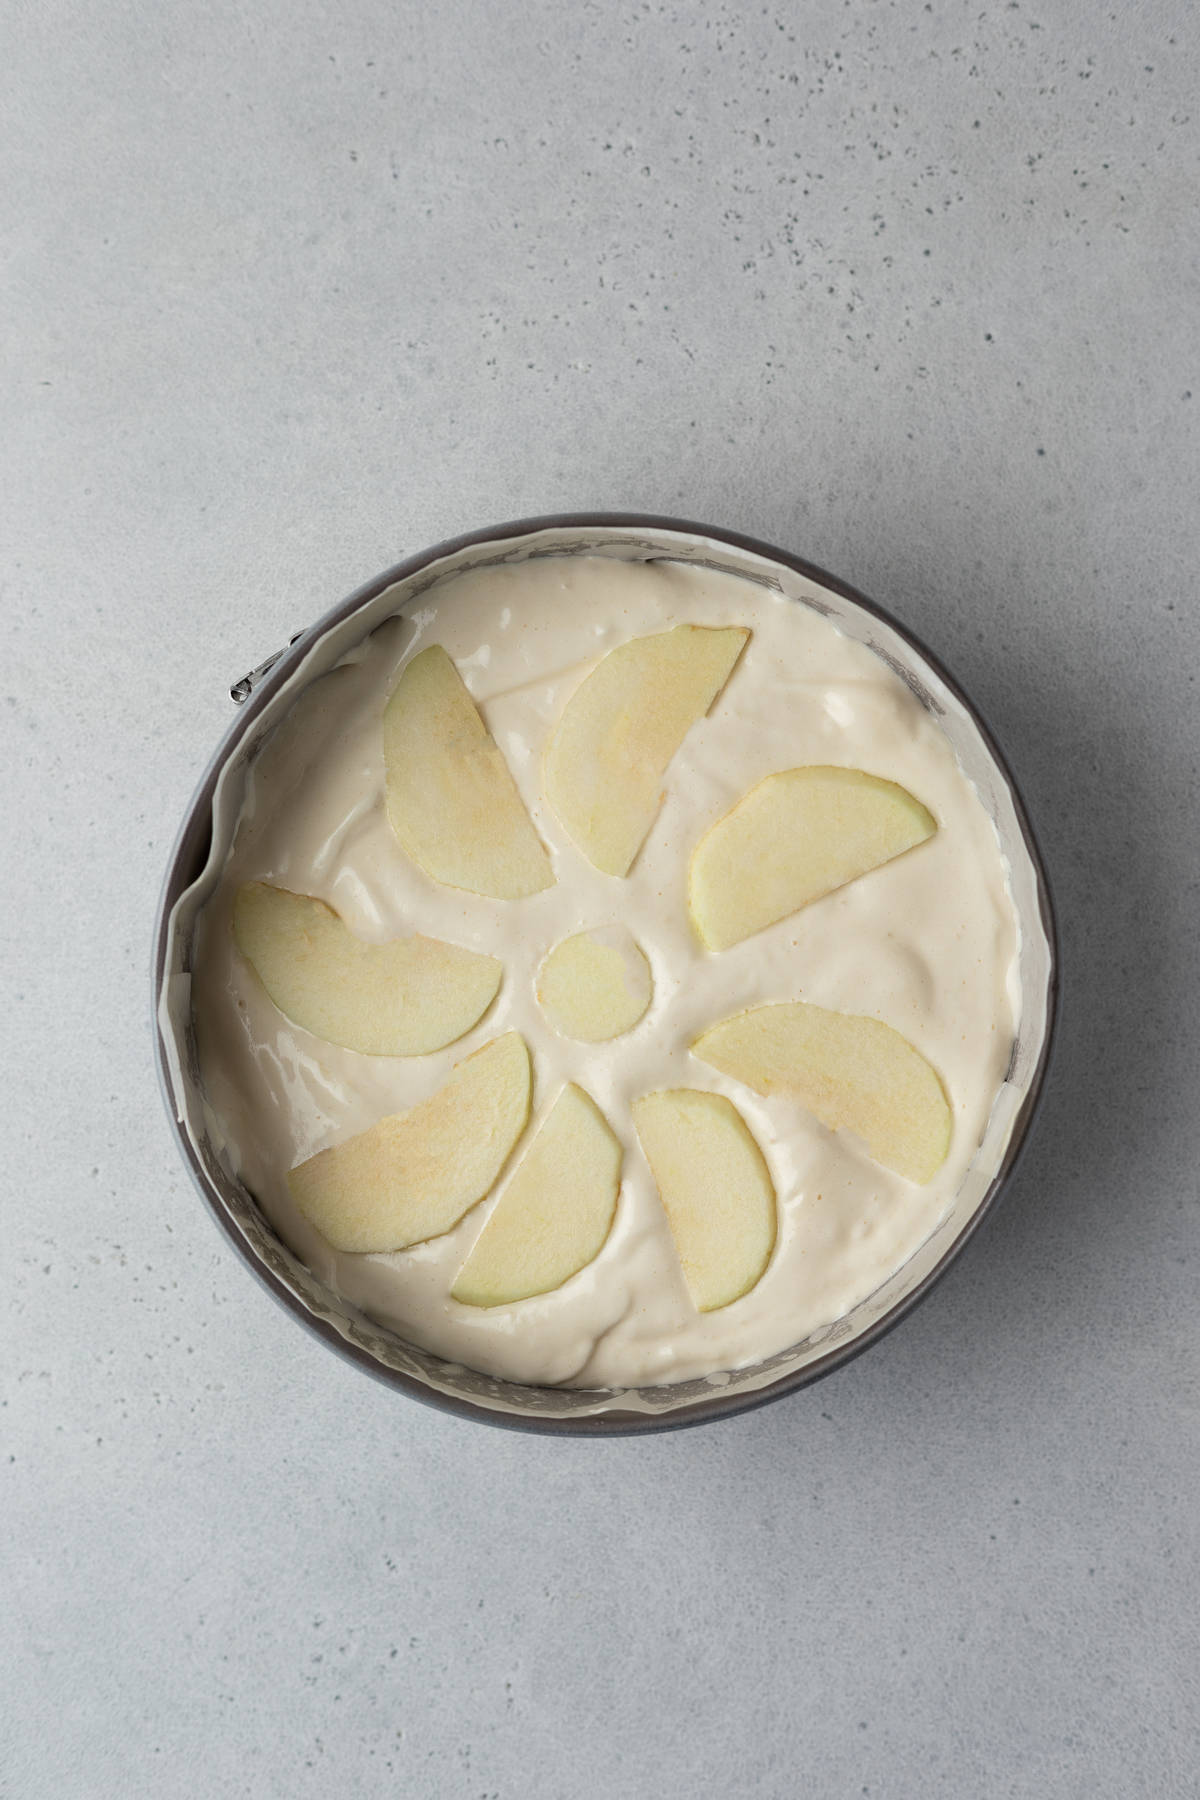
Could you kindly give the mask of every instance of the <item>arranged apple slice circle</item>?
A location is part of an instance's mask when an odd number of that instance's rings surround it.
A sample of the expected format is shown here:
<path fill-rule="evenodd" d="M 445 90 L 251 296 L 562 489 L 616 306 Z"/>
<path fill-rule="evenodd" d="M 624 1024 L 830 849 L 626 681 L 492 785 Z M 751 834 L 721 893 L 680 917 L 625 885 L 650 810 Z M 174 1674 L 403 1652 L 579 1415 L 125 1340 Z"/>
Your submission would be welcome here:
<path fill-rule="evenodd" d="M 802 1001 L 754 1007 L 717 1024 L 694 1041 L 691 1051 L 701 1060 L 762 1094 L 790 1096 L 831 1130 L 849 1130 L 862 1138 L 873 1160 L 917 1184 L 929 1183 L 947 1157 L 952 1133 L 951 1110 L 939 1076 L 917 1049 L 895 1029 L 873 1018 L 832 1011 Z"/>
<path fill-rule="evenodd" d="M 440 645 L 431 645 L 405 666 L 383 714 L 387 817 L 402 848 L 425 873 L 441 883 L 484 896 L 509 900 L 526 897 L 554 885 L 554 877 L 546 851 L 537 835 L 508 768 L 451 658 Z"/>
<path fill-rule="evenodd" d="M 700 941 L 710 950 L 725 950 L 849 882 L 886 863 L 929 838 L 938 828 L 930 812 L 901 786 L 854 768 L 812 766 L 781 771 L 764 778 L 701 838 L 690 860 L 688 881 L 689 911 Z"/>
<path fill-rule="evenodd" d="M 382 944 L 367 943 L 353 934 L 343 920 L 322 901 L 259 881 L 240 887 L 234 901 L 233 930 L 237 947 L 252 965 L 273 1003 L 293 1022 L 322 1039 L 367 1055 L 408 1057 L 428 1054 L 447 1046 L 471 1030 L 494 1000 L 504 972 L 500 959 L 419 935 Z"/>
<path fill-rule="evenodd" d="M 430 1098 L 403 1114 L 385 1117 L 364 1132 L 320 1152 L 293 1168 L 287 1176 L 289 1190 L 298 1208 L 334 1249 L 355 1254 L 399 1250 L 449 1231 L 491 1189 L 530 1115 L 531 1069 L 527 1046 L 519 1033 L 509 1031 L 458 1063 L 448 1080 Z"/>
<path fill-rule="evenodd" d="M 544 787 L 549 804 L 579 849 L 599 871 L 619 878 L 627 875 L 660 809 L 664 772 L 693 724 L 705 715 L 726 683 L 750 633 L 747 629 L 681 625 L 664 632 L 632 639 L 608 652 L 570 697 L 544 754 Z"/>
<path fill-rule="evenodd" d="M 758 1283 L 768 1265 L 776 1239 L 776 1196 L 765 1159 L 741 1115 L 726 1097 L 704 1090 L 677 1087 L 648 1094 L 632 1103 L 633 1120 L 669 1223 L 691 1297 L 699 1312 L 715 1311 L 742 1297 Z"/>
<path fill-rule="evenodd" d="M 447 1233 L 492 1191 L 530 1118 L 531 1056 L 521 1034 L 509 1030 L 460 1063 L 431 1098 L 301 1162 L 286 1177 L 295 1205 L 336 1251 L 353 1254 L 399 1251 Z M 569 700 L 544 751 L 544 795 L 579 850 L 603 875 L 627 876 L 659 812 L 665 773 L 689 731 L 720 695 L 750 635 L 746 628 L 681 625 L 618 645 L 589 672 Z M 425 1056 L 471 1031 L 495 998 L 504 973 L 499 959 L 419 935 L 381 945 L 362 942 L 326 903 L 260 881 L 245 884 L 234 897 L 233 936 L 275 1005 L 301 1027 L 328 1041 L 373 1056 Z M 688 866 L 688 913 L 704 948 L 721 952 L 919 845 L 938 829 L 932 814 L 905 788 L 862 770 L 821 765 L 780 770 L 752 787 L 697 843 Z M 406 663 L 383 712 L 387 818 L 403 850 L 434 881 L 491 899 L 520 900 L 552 886 L 555 874 L 503 757 L 448 653 L 434 644 Z M 764 1095 L 788 1095 L 832 1130 L 855 1132 L 876 1161 L 914 1183 L 930 1182 L 949 1154 L 952 1110 L 936 1070 L 905 1037 L 880 1021 L 791 1001 L 752 1008 L 707 1029 L 690 1046 L 696 1058 Z M 633 1121 L 697 1311 L 716 1312 L 750 1293 L 770 1265 L 778 1231 L 776 1191 L 761 1149 L 738 1108 L 724 1095 L 688 1086 L 645 1093 L 632 1104 Z M 622 1177 L 622 1144 L 589 1094 L 571 1083 L 560 1091 L 503 1189 L 449 1293 L 458 1304 L 486 1310 L 558 1290 L 598 1256 L 612 1229 Z M 654 985 L 647 956 L 623 924 L 576 931 L 549 950 L 536 977 L 537 1002 L 561 1036 L 598 1045 L 630 1032 L 649 1009 Z"/>
<path fill-rule="evenodd" d="M 462 1304 L 483 1308 L 520 1301 L 556 1289 L 594 1260 L 609 1235 L 616 1209 L 622 1162 L 622 1147 L 596 1105 L 584 1091 L 571 1083 L 562 1090 L 497 1202 L 450 1292 Z"/>
<path fill-rule="evenodd" d="M 536 996 L 547 1018 L 562 1035 L 581 1041 L 596 1043 L 612 1040 L 633 1028 L 644 1015 L 650 1003 L 653 985 L 648 960 L 627 929 L 619 924 L 581 932 L 561 941 L 544 960 L 537 979 Z"/>

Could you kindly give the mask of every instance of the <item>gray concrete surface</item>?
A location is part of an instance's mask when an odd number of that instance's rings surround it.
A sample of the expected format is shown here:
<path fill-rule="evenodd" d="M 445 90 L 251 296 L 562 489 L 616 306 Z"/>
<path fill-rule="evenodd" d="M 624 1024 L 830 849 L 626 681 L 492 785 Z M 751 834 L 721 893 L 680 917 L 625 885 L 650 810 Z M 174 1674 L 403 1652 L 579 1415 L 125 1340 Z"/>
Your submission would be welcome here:
<path fill-rule="evenodd" d="M 1200 1792 L 1197 1233 L 1200 972 L 1197 935 L 1198 29 L 1187 0 L 765 6 L 265 0 L 256 5 L 10 0 L 4 10 L 3 765 L 3 1246 L 0 1792 L 17 1798 L 378 1795 L 454 1800 L 690 1800 L 690 1796 L 1165 1800 Z M 676 512 L 757 533 L 824 563 L 894 608 L 945 657 L 991 718 L 1024 783 L 1057 886 L 1066 950 L 1062 1045 L 1040 1133 L 1000 1214 L 933 1298 L 880 1348 L 805 1395 L 721 1427 L 643 1441 L 550 1443 L 471 1427 L 406 1404 L 339 1363 L 269 1304 L 219 1240 L 183 1177 L 151 1073 L 146 964 L 156 888 L 182 807 L 227 717 L 227 683 L 377 568 L 447 533 L 511 516 L 584 506 Z"/>

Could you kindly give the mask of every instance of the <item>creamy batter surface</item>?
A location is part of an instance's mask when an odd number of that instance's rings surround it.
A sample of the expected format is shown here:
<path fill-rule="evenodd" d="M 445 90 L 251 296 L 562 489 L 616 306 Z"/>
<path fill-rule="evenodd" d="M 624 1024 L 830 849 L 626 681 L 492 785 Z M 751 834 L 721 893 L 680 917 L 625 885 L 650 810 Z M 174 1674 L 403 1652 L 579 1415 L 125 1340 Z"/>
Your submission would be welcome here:
<path fill-rule="evenodd" d="M 809 607 L 736 577 L 678 564 L 561 556 L 452 576 L 376 631 L 343 664 L 307 688 L 254 762 L 233 850 L 197 928 L 193 994 L 202 1079 L 230 1162 L 288 1246 L 352 1305 L 444 1358 L 514 1381 L 624 1387 L 686 1379 L 759 1361 L 843 1315 L 901 1266 L 944 1216 L 978 1146 L 1008 1063 L 1015 1027 L 1017 925 L 995 829 L 936 723 L 888 666 Z M 430 1096 L 465 1055 L 510 1028 L 523 1033 L 534 1061 L 534 1108 L 515 1163 L 565 1081 L 578 1082 L 596 1101 L 626 1150 L 616 1222 L 600 1256 L 556 1292 L 486 1311 L 457 1304 L 448 1291 L 487 1218 L 494 1195 L 471 1210 L 449 1234 L 399 1253 L 359 1256 L 334 1253 L 293 1205 L 285 1177 L 296 1162 Z M 232 942 L 232 896 L 246 880 L 262 880 L 326 900 L 359 936 L 379 942 L 416 931 L 502 957 L 506 971 L 495 1004 L 467 1036 L 432 1056 L 372 1058 L 321 1041 L 282 1016 Z M 597 873 L 569 839 L 541 796 L 541 751 L 569 696 L 602 654 L 630 638 L 682 624 L 749 626 L 753 636 L 711 713 L 693 727 L 666 774 L 664 806 L 626 880 Z M 701 834 L 764 775 L 804 764 L 845 764 L 902 784 L 933 812 L 939 829 L 930 841 L 727 951 L 703 951 L 686 914 L 687 859 Z M 491 901 L 437 885 L 405 857 L 385 818 L 381 718 L 404 662 L 435 642 L 453 657 L 506 759 L 555 867 L 556 885 L 523 901 Z M 764 1099 L 692 1057 L 687 1046 L 706 1027 L 746 1007 L 786 999 L 875 1016 L 907 1036 L 941 1075 L 955 1121 L 949 1158 L 924 1188 L 879 1167 L 848 1134 L 832 1134 L 787 1099 Z M 629 1117 L 632 1099 L 662 1086 L 697 1086 L 729 1095 L 766 1156 L 778 1197 L 778 1242 L 765 1276 L 742 1300 L 706 1315 L 692 1307 L 660 1201 Z M 557 1034 L 535 1000 L 535 975 L 548 950 L 576 931 L 623 924 L 647 954 L 655 983 L 651 1006 L 634 1030 L 606 1044 L 579 1043 Z"/>

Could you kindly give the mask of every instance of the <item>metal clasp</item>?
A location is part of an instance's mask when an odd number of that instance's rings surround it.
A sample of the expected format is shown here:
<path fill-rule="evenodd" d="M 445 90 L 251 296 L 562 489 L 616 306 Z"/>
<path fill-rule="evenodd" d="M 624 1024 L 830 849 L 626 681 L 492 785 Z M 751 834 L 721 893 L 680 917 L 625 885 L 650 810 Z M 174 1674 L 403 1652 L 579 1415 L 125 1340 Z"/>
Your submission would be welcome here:
<path fill-rule="evenodd" d="M 231 700 L 237 705 L 243 705 L 265 676 L 296 642 L 307 634 L 302 630 L 290 637 L 288 645 L 272 654 L 259 665 L 234 683 L 229 690 Z"/>

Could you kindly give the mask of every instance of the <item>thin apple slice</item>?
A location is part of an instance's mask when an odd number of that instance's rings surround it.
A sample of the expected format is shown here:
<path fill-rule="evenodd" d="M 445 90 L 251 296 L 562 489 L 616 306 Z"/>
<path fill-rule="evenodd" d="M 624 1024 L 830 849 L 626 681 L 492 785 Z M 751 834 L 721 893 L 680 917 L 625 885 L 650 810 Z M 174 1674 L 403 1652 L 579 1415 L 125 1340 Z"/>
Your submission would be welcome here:
<path fill-rule="evenodd" d="M 713 628 L 682 625 L 662 633 L 633 639 L 608 653 L 571 696 L 546 750 L 544 770 L 546 798 L 569 835 L 598 870 L 614 876 L 626 876 L 659 811 L 664 773 L 691 726 L 707 712 L 726 683 L 750 632 L 743 627 Z"/>
<path fill-rule="evenodd" d="M 432 1053 L 459 1039 L 477 1023 L 496 995 L 504 969 L 499 959 L 419 935 L 382 944 L 364 943 L 324 902 L 258 881 L 240 887 L 234 901 L 233 932 L 238 949 L 251 963 L 273 1003 L 293 1022 L 324 1040 L 367 1055 L 408 1057 Z"/>
<path fill-rule="evenodd" d="M 470 1306 L 489 1307 L 516 1302 L 556 1289 L 595 1259 L 608 1236 L 616 1210 L 623 1148 L 589 1095 L 573 1084 L 564 1087 L 503 1192 L 451 1290 L 452 1298 Z"/>
<path fill-rule="evenodd" d="M 533 827 L 504 758 L 487 729 L 451 658 L 441 646 L 432 645 L 413 658 L 405 667 L 384 711 L 387 817 L 403 849 L 424 872 L 444 884 L 494 898 L 515 900 L 552 886 L 554 878 L 546 852 Z"/>
<path fill-rule="evenodd" d="M 724 950 L 921 843 L 936 831 L 936 821 L 924 806 L 901 786 L 856 769 L 813 765 L 770 774 L 747 793 L 698 843 L 689 866 L 689 910 L 699 938 L 708 949 Z"/>
<path fill-rule="evenodd" d="M 760 1280 L 770 1259 L 776 1236 L 776 1204 L 774 1188 L 762 1153 L 737 1109 L 724 1096 L 688 1087 L 652 1092 L 632 1103 L 635 1126 L 663 1204 L 693 1302 L 701 1313 L 720 1309 L 748 1293 Z"/>
<path fill-rule="evenodd" d="M 295 1204 L 335 1250 L 354 1253 L 396 1251 L 449 1231 L 491 1188 L 529 1117 L 531 1076 L 528 1051 L 521 1034 L 509 1031 L 459 1063 L 445 1084 L 425 1101 L 404 1114 L 385 1117 L 364 1132 L 319 1153 L 292 1169 L 287 1179 Z"/>
<path fill-rule="evenodd" d="M 928 1184 L 946 1159 L 951 1139 L 952 1115 L 945 1091 L 935 1070 L 907 1039 L 891 1027 L 873 1018 L 841 1013 L 798 1001 L 755 1007 L 715 1025 L 691 1045 L 696 1057 L 765 1095 L 789 1095 L 831 1130 L 849 1130 L 860 1136 L 874 1160 L 915 1183 Z"/>
<path fill-rule="evenodd" d="M 643 1017 L 652 995 L 652 978 L 647 958 L 624 926 L 608 926 L 582 932 L 560 942 L 543 961 L 537 983 L 537 999 L 552 1024 L 562 1035 L 585 1042 L 605 1042 L 626 1033 Z"/>

